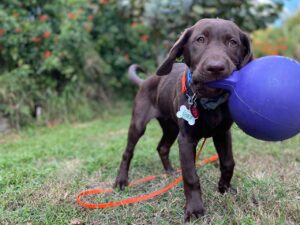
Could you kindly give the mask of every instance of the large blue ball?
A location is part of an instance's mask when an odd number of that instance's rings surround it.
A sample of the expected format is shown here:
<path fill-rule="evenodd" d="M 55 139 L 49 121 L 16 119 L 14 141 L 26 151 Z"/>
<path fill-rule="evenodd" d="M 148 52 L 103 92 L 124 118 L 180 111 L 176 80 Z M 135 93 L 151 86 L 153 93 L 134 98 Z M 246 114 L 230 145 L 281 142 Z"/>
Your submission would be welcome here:
<path fill-rule="evenodd" d="M 286 57 L 278 56 L 268 56 L 254 60 L 248 64 L 239 71 L 234 72 L 230 77 L 224 80 L 211 83 L 210 86 L 220 88 L 224 88 L 230 91 L 229 104 L 230 111 L 233 119 L 240 128 L 248 134 L 258 139 L 270 141 L 278 141 L 290 138 L 300 132 L 300 64 L 296 61 Z"/>

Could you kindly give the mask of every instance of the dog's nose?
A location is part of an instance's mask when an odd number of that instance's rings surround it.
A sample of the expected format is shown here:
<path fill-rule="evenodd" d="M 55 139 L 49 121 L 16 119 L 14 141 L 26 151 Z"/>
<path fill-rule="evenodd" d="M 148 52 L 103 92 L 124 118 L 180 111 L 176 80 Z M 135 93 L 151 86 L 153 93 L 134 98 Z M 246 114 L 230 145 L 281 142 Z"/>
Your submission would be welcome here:
<path fill-rule="evenodd" d="M 209 73 L 220 73 L 224 72 L 225 68 L 225 61 L 221 60 L 210 60 L 205 63 L 205 65 L 204 70 Z"/>

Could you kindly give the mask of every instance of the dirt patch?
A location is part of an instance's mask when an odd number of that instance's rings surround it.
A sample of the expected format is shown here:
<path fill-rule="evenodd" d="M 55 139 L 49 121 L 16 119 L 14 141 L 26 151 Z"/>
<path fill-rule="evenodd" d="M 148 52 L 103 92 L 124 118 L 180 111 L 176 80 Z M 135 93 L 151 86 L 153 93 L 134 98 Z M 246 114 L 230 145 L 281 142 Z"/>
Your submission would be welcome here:
<path fill-rule="evenodd" d="M 3 135 L 0 139 L 0 144 L 12 143 L 13 142 L 17 141 L 21 139 L 21 136 L 16 133 L 12 132 L 13 133 L 8 133 Z"/>
<path fill-rule="evenodd" d="M 299 163 L 293 160 L 287 160 L 286 158 L 282 159 L 278 159 L 268 155 L 259 155 L 253 154 L 251 155 L 244 156 L 242 157 L 238 157 L 237 162 L 240 166 L 244 167 L 248 171 L 247 173 L 251 176 L 256 178 L 260 180 L 268 178 L 270 178 L 275 172 L 283 181 L 292 180 L 299 176 L 300 172 L 300 168 Z"/>
<path fill-rule="evenodd" d="M 73 160 L 68 160 L 64 162 L 64 164 L 61 169 L 50 178 L 38 189 L 34 191 L 31 190 L 29 196 L 25 200 L 26 203 L 39 205 L 38 204 L 41 202 L 47 201 L 50 204 L 57 204 L 69 198 L 71 194 L 71 189 L 74 177 L 78 174 L 81 162 L 79 159 L 71 159 Z"/>
<path fill-rule="evenodd" d="M 101 134 L 94 136 L 88 137 L 87 140 L 89 141 L 98 142 L 100 140 L 103 145 L 102 140 L 106 140 L 107 141 L 112 140 L 117 138 L 121 138 L 119 137 L 122 136 L 127 135 L 128 129 L 119 129 L 119 130 L 107 132 L 105 134 Z"/>
<path fill-rule="evenodd" d="M 57 172 L 57 174 L 56 178 L 58 178 L 60 180 L 67 180 L 74 176 L 74 175 L 78 173 L 81 162 L 79 159 L 71 159 L 73 160 L 69 160 L 65 161 L 63 168 Z"/>

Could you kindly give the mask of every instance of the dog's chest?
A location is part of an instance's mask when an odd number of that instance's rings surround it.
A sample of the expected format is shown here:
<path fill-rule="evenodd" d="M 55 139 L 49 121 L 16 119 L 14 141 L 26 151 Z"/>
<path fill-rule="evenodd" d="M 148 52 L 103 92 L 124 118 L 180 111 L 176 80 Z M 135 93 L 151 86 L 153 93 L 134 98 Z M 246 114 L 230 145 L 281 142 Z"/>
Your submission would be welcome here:
<path fill-rule="evenodd" d="M 195 128 L 196 129 L 201 133 L 201 136 L 208 137 L 214 136 L 216 133 L 222 130 L 228 130 L 232 124 L 232 120 L 230 116 L 229 111 L 225 103 L 223 106 L 221 106 L 214 110 L 199 110 L 199 117 L 196 121 Z"/>

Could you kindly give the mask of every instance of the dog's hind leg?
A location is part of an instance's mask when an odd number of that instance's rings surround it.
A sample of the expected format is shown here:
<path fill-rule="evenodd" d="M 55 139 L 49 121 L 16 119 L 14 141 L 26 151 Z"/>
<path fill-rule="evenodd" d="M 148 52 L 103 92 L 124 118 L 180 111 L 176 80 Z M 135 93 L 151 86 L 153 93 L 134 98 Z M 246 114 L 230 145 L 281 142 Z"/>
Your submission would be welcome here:
<path fill-rule="evenodd" d="M 152 119 L 156 117 L 156 112 L 155 108 L 151 105 L 146 97 L 141 95 L 144 93 L 139 93 L 135 100 L 130 127 L 128 132 L 128 136 L 127 145 L 123 154 L 117 177 L 114 184 L 114 188 L 124 189 L 124 187 L 128 185 L 128 172 L 130 165 L 131 160 L 133 156 L 135 146 L 140 138 L 144 134 L 146 127 L 147 123 Z"/>
<path fill-rule="evenodd" d="M 163 132 L 163 135 L 157 147 L 158 152 L 164 168 L 167 173 L 170 173 L 174 171 L 169 159 L 169 155 L 170 149 L 172 145 L 176 139 L 178 135 L 179 130 L 177 124 L 173 121 L 169 119 L 165 120 L 165 119 L 158 118 L 158 120 Z"/>

